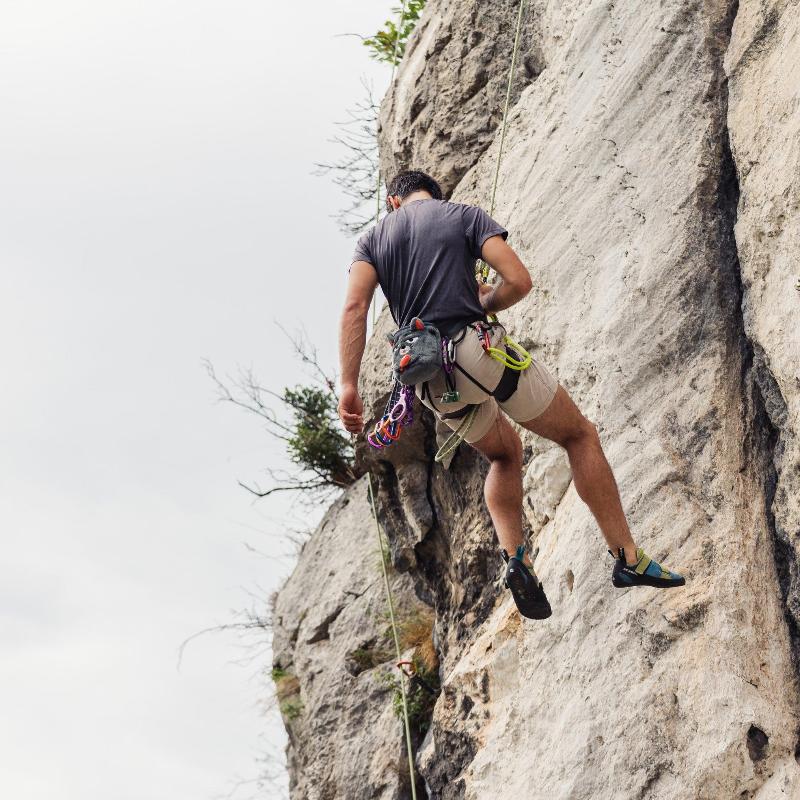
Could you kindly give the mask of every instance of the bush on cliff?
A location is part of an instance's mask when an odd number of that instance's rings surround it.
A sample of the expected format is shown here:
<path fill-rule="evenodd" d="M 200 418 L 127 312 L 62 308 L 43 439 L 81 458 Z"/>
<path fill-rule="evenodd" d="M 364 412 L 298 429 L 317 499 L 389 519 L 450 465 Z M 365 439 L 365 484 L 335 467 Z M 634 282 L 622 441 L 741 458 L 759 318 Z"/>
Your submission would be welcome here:
<path fill-rule="evenodd" d="M 425 0 L 409 0 L 406 4 L 402 24 L 399 29 L 395 20 L 399 21 L 401 7 L 391 8 L 394 18 L 386 21 L 383 28 L 377 31 L 375 35 L 364 40 L 364 45 L 370 49 L 370 55 L 373 59 L 392 64 L 395 57 L 395 47 L 398 62 L 402 59 L 407 42 L 419 19 L 425 4 Z"/>

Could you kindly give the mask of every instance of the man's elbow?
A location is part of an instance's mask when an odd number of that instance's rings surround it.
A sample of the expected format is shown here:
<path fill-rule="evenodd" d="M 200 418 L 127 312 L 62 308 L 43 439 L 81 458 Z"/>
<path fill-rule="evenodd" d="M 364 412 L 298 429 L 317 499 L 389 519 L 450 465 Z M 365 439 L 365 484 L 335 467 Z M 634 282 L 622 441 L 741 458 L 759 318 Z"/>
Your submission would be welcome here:
<path fill-rule="evenodd" d="M 344 305 L 342 314 L 343 318 L 355 319 L 359 319 L 367 316 L 370 305 L 370 301 L 361 299 L 348 299 Z"/>
<path fill-rule="evenodd" d="M 533 286 L 531 277 L 527 270 L 525 270 L 515 277 L 514 284 L 514 288 L 520 299 L 528 295 Z"/>

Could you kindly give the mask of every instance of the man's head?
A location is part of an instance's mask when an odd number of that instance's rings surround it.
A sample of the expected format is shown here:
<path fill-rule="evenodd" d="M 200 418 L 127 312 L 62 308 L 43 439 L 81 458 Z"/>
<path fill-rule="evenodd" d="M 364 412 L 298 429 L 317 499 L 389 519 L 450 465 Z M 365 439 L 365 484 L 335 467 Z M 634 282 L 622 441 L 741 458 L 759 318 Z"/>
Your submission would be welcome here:
<path fill-rule="evenodd" d="M 442 199 L 442 190 L 435 179 L 423 172 L 414 170 L 399 172 L 387 185 L 387 194 L 386 205 L 389 212 L 399 208 L 404 199 L 417 192 L 426 192 L 434 199 Z"/>

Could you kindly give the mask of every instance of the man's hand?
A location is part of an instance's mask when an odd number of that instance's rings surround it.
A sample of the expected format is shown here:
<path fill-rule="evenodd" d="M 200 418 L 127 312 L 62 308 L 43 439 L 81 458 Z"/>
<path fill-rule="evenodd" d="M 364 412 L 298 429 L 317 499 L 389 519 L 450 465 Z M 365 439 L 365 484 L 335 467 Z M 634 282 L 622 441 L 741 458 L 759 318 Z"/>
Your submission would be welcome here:
<path fill-rule="evenodd" d="M 358 393 L 356 386 L 352 385 L 342 387 L 338 410 L 340 418 L 346 430 L 351 433 L 356 434 L 361 432 L 364 424 L 363 419 L 363 403 Z"/>
<path fill-rule="evenodd" d="M 484 310 L 491 311 L 489 307 L 490 299 L 494 293 L 496 286 L 479 281 L 478 287 L 479 297 L 479 301 Z"/>
<path fill-rule="evenodd" d="M 507 309 L 528 294 L 532 287 L 530 274 L 517 255 L 506 243 L 501 235 L 491 237 L 484 242 L 481 252 L 483 260 L 496 270 L 502 279 L 499 283 L 492 285 L 488 291 L 482 288 L 479 291 L 479 299 L 484 309 L 491 314 Z"/>
<path fill-rule="evenodd" d="M 363 427 L 363 404 L 358 394 L 357 385 L 361 362 L 365 348 L 367 319 L 371 299 L 378 282 L 376 270 L 369 262 L 357 261 L 351 265 L 346 297 L 340 324 L 340 335 L 339 339 L 341 384 L 342 388 L 338 411 L 344 427 L 351 433 L 360 433 Z"/>

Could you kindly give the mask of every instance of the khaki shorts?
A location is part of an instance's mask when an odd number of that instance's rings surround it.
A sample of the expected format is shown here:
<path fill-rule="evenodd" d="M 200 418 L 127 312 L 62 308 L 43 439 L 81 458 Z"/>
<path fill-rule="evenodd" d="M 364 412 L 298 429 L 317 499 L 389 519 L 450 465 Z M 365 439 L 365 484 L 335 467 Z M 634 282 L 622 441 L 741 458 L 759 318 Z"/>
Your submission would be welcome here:
<path fill-rule="evenodd" d="M 479 387 L 457 368 L 451 373 L 460 396 L 458 402 L 444 404 L 440 399 L 447 388 L 444 372 L 427 383 L 427 391 L 423 393 L 423 383 L 415 386 L 417 397 L 453 430 L 457 429 L 464 417 L 445 419 L 442 415 L 457 413 L 469 405 L 479 405 L 465 438 L 468 443 L 474 443 L 486 435 L 495 421 L 500 407 L 512 419 L 519 423 L 528 422 L 544 412 L 552 400 L 558 387 L 556 379 L 535 358 L 529 367 L 521 372 L 516 390 L 507 400 L 498 403 L 493 396 Z M 453 338 L 459 343 L 455 346 L 455 362 L 486 389 L 493 391 L 497 386 L 506 367 L 484 350 L 478 335 L 471 326 Z M 494 326 L 490 332 L 492 346 L 503 348 L 502 340 L 505 332 L 501 326 Z"/>

